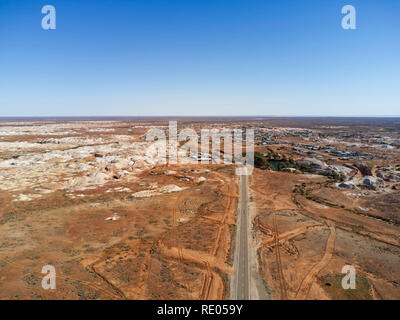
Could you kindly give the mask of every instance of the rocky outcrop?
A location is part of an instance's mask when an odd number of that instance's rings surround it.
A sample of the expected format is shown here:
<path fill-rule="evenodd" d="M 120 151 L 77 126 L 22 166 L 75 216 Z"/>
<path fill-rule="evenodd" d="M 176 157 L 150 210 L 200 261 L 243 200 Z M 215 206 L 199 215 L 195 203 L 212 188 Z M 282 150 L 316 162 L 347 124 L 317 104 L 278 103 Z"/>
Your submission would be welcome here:
<path fill-rule="evenodd" d="M 362 163 L 357 163 L 353 165 L 360 171 L 360 173 L 364 176 L 372 176 L 371 168 L 370 168 L 366 165 Z"/>
<path fill-rule="evenodd" d="M 317 159 L 307 157 L 307 158 L 302 159 L 297 161 L 298 164 L 303 165 L 309 166 L 315 170 L 318 171 L 325 171 L 328 169 L 328 165 L 322 161 Z"/>
<path fill-rule="evenodd" d="M 342 182 L 337 184 L 338 187 L 345 189 L 353 190 L 357 190 L 358 189 L 354 183 L 353 183 L 349 181 L 350 182 Z"/>
<path fill-rule="evenodd" d="M 344 166 L 336 165 L 329 165 L 322 161 L 314 158 L 310 158 L 308 157 L 297 161 L 297 163 L 301 165 L 305 165 L 310 167 L 316 171 L 319 172 L 333 172 L 340 173 L 346 175 L 347 175 L 352 171 L 351 169 Z"/>
<path fill-rule="evenodd" d="M 384 187 L 385 185 L 384 181 L 382 179 L 375 177 L 371 176 L 367 176 L 362 179 L 362 185 L 369 189 L 375 190 L 379 188 L 380 187 Z"/>

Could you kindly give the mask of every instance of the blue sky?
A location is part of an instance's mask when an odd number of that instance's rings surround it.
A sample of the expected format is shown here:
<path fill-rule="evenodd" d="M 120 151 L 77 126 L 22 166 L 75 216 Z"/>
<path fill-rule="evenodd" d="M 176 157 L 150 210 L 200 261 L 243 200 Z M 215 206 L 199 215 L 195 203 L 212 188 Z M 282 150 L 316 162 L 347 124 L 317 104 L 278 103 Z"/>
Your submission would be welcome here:
<path fill-rule="evenodd" d="M 132 0 L 128 1 L 50 0 L 0 0 L 0 116 L 91 116 L 124 115 L 128 116 L 163 115 L 180 115 L 185 116 L 208 115 L 347 116 L 400 115 L 400 1 L 396 0 L 278 0 L 272 1 L 236 0 Z M 357 30 L 344 30 L 341 26 L 341 8 L 348 3 L 357 9 Z M 41 7 L 51 3 L 56 9 L 57 29 L 45 31 L 41 27 Z"/>

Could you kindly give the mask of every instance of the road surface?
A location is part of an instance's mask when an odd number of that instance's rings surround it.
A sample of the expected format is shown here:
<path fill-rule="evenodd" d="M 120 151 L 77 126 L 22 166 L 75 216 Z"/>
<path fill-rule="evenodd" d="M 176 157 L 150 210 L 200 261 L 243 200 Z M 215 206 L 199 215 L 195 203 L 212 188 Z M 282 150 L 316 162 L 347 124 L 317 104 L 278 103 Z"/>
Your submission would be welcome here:
<path fill-rule="evenodd" d="M 234 265 L 234 276 L 232 298 L 236 300 L 250 300 L 250 279 L 249 256 L 249 239 L 248 204 L 248 180 L 246 175 L 240 175 L 240 197 L 238 207 L 238 225 L 236 245 L 236 251 Z"/>

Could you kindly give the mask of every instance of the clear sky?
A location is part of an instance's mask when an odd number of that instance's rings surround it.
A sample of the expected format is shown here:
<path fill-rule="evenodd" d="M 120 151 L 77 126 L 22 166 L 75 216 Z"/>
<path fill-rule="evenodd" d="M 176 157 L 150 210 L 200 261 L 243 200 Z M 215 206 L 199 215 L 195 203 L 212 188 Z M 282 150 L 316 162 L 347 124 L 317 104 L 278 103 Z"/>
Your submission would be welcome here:
<path fill-rule="evenodd" d="M 400 0 L 258 0 L 129 0 L 124 1 L 54 0 L 0 0 L 0 116 L 91 116 L 124 115 L 128 116 L 163 115 L 256 115 L 345 116 L 400 115 Z M 357 30 L 344 30 L 341 26 L 341 8 L 348 3 L 357 9 Z M 49 3 L 56 8 L 56 30 L 43 30 L 41 8 Z"/>

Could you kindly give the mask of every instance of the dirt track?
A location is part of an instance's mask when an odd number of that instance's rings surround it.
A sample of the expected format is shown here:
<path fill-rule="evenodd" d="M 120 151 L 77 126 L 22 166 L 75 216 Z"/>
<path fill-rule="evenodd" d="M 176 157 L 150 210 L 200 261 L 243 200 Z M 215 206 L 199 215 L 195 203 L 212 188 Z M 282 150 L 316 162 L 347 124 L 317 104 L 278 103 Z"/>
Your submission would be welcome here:
<path fill-rule="evenodd" d="M 303 300 L 307 298 L 311 287 L 317 275 L 329 262 L 333 254 L 336 236 L 336 230 L 334 225 L 332 222 L 328 222 L 330 230 L 330 235 L 327 242 L 326 247 L 325 253 L 322 259 L 315 265 L 312 268 L 306 276 L 302 281 L 296 295 L 296 299 Z"/>

